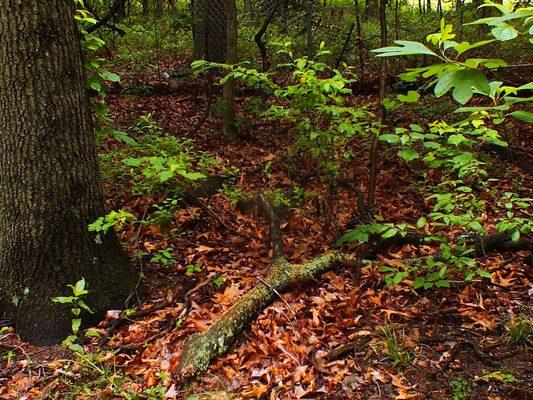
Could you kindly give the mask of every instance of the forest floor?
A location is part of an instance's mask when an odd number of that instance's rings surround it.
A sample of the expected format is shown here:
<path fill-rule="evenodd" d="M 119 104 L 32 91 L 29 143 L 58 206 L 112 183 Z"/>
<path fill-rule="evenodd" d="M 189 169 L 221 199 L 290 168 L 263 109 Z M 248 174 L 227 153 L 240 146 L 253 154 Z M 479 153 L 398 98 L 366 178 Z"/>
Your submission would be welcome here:
<path fill-rule="evenodd" d="M 533 399 L 532 360 L 528 345 L 510 346 L 506 323 L 514 314 L 531 315 L 531 253 L 492 253 L 478 259 L 479 265 L 492 273 L 492 278 L 469 283 L 457 282 L 450 287 L 416 292 L 405 282 L 395 286 L 386 286 L 380 263 L 357 270 L 347 267 L 327 273 L 319 281 L 286 294 L 260 314 L 256 321 L 208 371 L 190 384 L 178 386 L 169 377 L 175 369 L 186 337 L 205 328 L 265 276 L 271 264 L 268 242 L 268 222 L 248 207 L 238 207 L 231 198 L 217 190 L 201 199 L 211 212 L 193 203 L 177 210 L 169 227 L 153 225 L 122 233 L 127 248 L 133 253 L 133 244 L 147 252 L 172 247 L 173 265 L 143 262 L 148 294 L 136 309 L 153 311 L 141 318 L 133 317 L 115 329 L 112 337 L 101 350 L 97 339 L 86 343 L 86 351 L 107 353 L 107 365 L 112 365 L 116 380 L 127 393 L 147 393 L 150 388 L 165 388 L 166 394 L 149 398 L 206 399 Z M 122 73 L 122 88 L 143 87 L 144 93 L 133 96 L 115 89 L 108 97 L 111 115 L 117 126 L 126 131 L 143 115 L 150 113 L 165 131 L 180 138 L 190 138 L 196 150 L 210 153 L 224 168 L 237 171 L 236 187 L 251 196 L 275 188 L 300 187 L 312 194 L 280 213 L 286 256 L 292 263 L 307 260 L 333 247 L 340 234 L 357 223 L 357 197 L 350 188 L 337 187 L 332 211 L 319 195 L 324 184 L 311 173 L 304 162 L 295 165 L 286 154 L 294 139 L 284 126 L 258 120 L 244 126 L 245 139 L 230 142 L 223 137 L 218 119 L 208 120 L 194 132 L 195 125 L 204 112 L 203 85 L 193 79 L 178 84 L 172 79 L 160 79 L 157 73 L 139 75 Z M 11 333 L 0 344 L 0 399 L 75 398 L 113 398 L 109 381 L 90 386 L 91 376 L 78 368 L 67 369 L 62 348 L 39 348 L 20 343 Z M 391 222 L 407 221 L 414 224 L 428 210 L 415 184 L 419 175 L 383 146 L 380 151 L 377 203 L 372 212 Z M 127 181 L 105 182 L 110 208 L 131 210 L 139 218 L 163 198 L 133 196 Z M 354 161 L 347 164 L 342 175 L 364 190 L 368 174 L 368 148 L 356 145 Z M 525 188 L 532 188 L 531 176 L 512 163 L 495 162 L 502 193 L 518 179 Z M 411 258 L 437 251 L 429 246 L 393 246 L 379 254 L 378 261 Z M 403 110 L 392 116 L 396 124 L 419 123 L 441 116 Z M 530 152 L 531 137 L 523 131 L 513 145 Z M 353 103 L 377 105 L 376 94 L 353 96 Z M 125 145 L 114 139 L 106 139 L 101 152 L 108 152 Z M 450 109 L 443 103 L 423 104 L 438 114 Z M 82 386 L 93 389 L 94 396 L 83 395 Z M 101 333 L 112 323 L 111 319 L 101 324 Z M 190 265 L 199 266 L 199 271 L 186 273 Z M 249 98 L 243 97 L 237 103 L 242 108 Z M 163 64 L 163 70 L 172 70 L 176 65 Z M 213 284 L 218 276 L 224 279 L 220 286 Z M 327 214 L 333 219 L 325 230 Z M 494 215 L 489 205 L 488 224 Z M 518 124 L 506 128 L 520 130 Z"/>

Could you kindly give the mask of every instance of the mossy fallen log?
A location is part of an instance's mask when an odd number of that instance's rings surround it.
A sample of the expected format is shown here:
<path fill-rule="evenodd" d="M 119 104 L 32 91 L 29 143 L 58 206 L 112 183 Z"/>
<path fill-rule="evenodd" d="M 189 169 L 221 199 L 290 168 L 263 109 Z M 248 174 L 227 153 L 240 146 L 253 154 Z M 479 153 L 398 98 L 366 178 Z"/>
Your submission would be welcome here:
<path fill-rule="evenodd" d="M 270 222 L 270 235 L 273 257 L 273 265 L 266 278 L 262 280 L 240 300 L 215 321 L 205 332 L 193 334 L 186 342 L 174 376 L 178 381 L 184 381 L 206 370 L 214 359 L 226 353 L 229 347 L 240 334 L 246 328 L 255 320 L 258 315 L 284 293 L 295 287 L 300 286 L 317 279 L 323 274 L 342 264 L 353 263 L 356 267 L 361 265 L 363 259 L 338 251 L 330 251 L 309 261 L 299 264 L 291 264 L 283 256 L 283 241 L 279 221 L 274 209 L 264 196 L 260 194 L 259 202 Z M 378 241 L 365 250 L 365 258 L 374 258 L 378 252 L 394 244 L 421 244 L 424 240 L 424 236 L 414 233 L 410 233 L 403 236 L 399 235 Z M 508 244 L 510 239 L 509 234 L 496 234 L 482 237 L 481 241 L 477 243 L 475 251 L 476 256 L 484 255 L 487 251 L 505 249 L 504 244 Z M 523 239 L 523 243 L 513 245 L 515 250 L 531 249 L 531 241 Z"/>
<path fill-rule="evenodd" d="M 259 283 L 240 300 L 215 321 L 206 331 L 194 334 L 188 339 L 183 350 L 175 375 L 178 380 L 186 380 L 207 369 L 214 358 L 224 354 L 235 339 L 263 310 L 274 302 L 279 295 L 296 286 L 302 285 L 319 277 L 324 273 L 336 267 L 353 259 L 350 255 L 336 251 L 331 251 L 302 264 L 292 264 L 282 258 L 276 259 L 267 277 Z"/>

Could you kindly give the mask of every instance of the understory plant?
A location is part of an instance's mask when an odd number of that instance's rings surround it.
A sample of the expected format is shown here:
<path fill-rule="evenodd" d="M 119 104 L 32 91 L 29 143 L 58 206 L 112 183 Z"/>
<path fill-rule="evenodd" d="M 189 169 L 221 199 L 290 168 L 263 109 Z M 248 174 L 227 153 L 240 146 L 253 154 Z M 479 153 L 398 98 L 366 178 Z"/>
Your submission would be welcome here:
<path fill-rule="evenodd" d="M 225 75 L 220 81 L 221 85 L 231 79 L 239 80 L 244 85 L 264 91 L 266 96 L 271 96 L 275 99 L 267 109 L 262 111 L 261 115 L 271 120 L 288 123 L 297 138 L 292 151 L 312 159 L 317 172 L 325 181 L 334 181 L 340 173 L 340 165 L 351 158 L 352 153 L 348 144 L 356 135 L 367 136 L 373 130 L 372 115 L 364 107 L 356 108 L 346 105 L 346 99 L 352 92 L 350 86 L 354 79 L 336 69 L 319 60 L 329 54 L 322 42 L 315 58 L 297 57 L 292 50 L 292 41 L 277 45 L 281 48 L 277 54 L 288 59 L 286 63 L 279 64 L 269 72 L 259 72 L 246 62 L 233 65 L 207 62 L 203 60 L 196 61 L 191 65 L 199 73 L 212 69 L 224 71 Z M 281 78 L 289 73 L 289 78 Z"/>
<path fill-rule="evenodd" d="M 83 0 L 74 0 L 76 7 L 76 11 L 75 18 L 78 23 L 81 33 L 81 43 L 84 54 L 84 66 L 86 77 L 86 82 L 87 88 L 95 98 L 91 103 L 96 116 L 102 119 L 106 119 L 108 112 L 108 108 L 104 101 L 106 94 L 105 90 L 108 82 L 120 82 L 120 76 L 110 71 L 104 65 L 105 59 L 98 55 L 100 51 L 105 45 L 105 41 L 94 33 L 89 33 L 88 29 L 98 22 L 87 9 Z"/>
<path fill-rule="evenodd" d="M 78 342 L 82 339 L 80 330 L 82 321 L 81 316 L 82 311 L 84 311 L 92 314 L 93 312 L 89 306 L 85 303 L 84 299 L 89 292 L 84 278 L 81 278 L 76 284 L 67 286 L 72 290 L 72 295 L 68 296 L 60 296 L 52 298 L 52 301 L 56 303 L 65 304 L 71 307 L 70 311 L 71 311 L 73 317 L 71 327 L 73 333 L 65 339 L 62 344 L 66 347 L 78 353 L 83 353 L 83 346 Z"/>
<path fill-rule="evenodd" d="M 464 54 L 471 50 L 496 42 L 505 42 L 525 36 L 531 43 L 533 15 L 533 7 L 512 9 L 510 5 L 496 4 L 488 1 L 482 7 L 495 7 L 502 15 L 476 20 L 471 24 L 490 26 L 490 38 L 471 44 L 465 41 L 456 43 L 453 26 L 442 20 L 440 31 L 426 37 L 433 50 L 418 42 L 396 41 L 397 45 L 374 50 L 378 57 L 393 57 L 415 55 L 432 56 L 439 59 L 439 63 L 409 70 L 400 76 L 404 80 L 430 79 L 421 89 L 432 87 L 437 99 L 450 92 L 454 100 L 464 107 L 457 108 L 458 113 L 466 113 L 466 119 L 453 124 L 438 120 L 425 127 L 415 124 L 396 128 L 379 136 L 379 140 L 389 143 L 397 152 L 398 156 L 420 173 L 421 180 L 418 186 L 423 189 L 430 212 L 413 224 L 394 224 L 377 221 L 370 225 L 360 226 L 348 232 L 341 238 L 340 243 L 362 243 L 370 240 L 372 236 L 390 237 L 396 235 L 406 235 L 408 231 L 417 232 L 425 236 L 425 241 L 437 243 L 440 252 L 400 266 L 396 264 L 382 267 L 388 284 L 397 284 L 408 278 L 413 288 L 448 287 L 455 278 L 470 282 L 476 275 L 490 278 L 491 274 L 477 267 L 474 250 L 481 237 L 495 230 L 506 234 L 511 241 L 533 232 L 533 224 L 529 216 L 532 199 L 513 192 L 495 193 L 493 170 L 490 157 L 480 150 L 485 145 L 508 147 L 508 134 L 500 134 L 506 127 L 501 123 L 510 117 L 526 123 L 532 122 L 532 114 L 519 108 L 531 101 L 532 97 L 522 97 L 533 87 L 531 83 L 513 87 L 489 79 L 488 72 L 508 67 L 508 62 L 500 59 L 480 58 L 465 58 Z M 495 223 L 487 224 L 483 217 L 487 212 L 486 202 L 489 198 L 495 199 L 502 215 Z M 415 90 L 400 96 L 399 100 L 405 103 L 416 102 L 421 95 Z M 468 107 L 464 105 L 475 95 L 488 101 L 488 105 Z"/>

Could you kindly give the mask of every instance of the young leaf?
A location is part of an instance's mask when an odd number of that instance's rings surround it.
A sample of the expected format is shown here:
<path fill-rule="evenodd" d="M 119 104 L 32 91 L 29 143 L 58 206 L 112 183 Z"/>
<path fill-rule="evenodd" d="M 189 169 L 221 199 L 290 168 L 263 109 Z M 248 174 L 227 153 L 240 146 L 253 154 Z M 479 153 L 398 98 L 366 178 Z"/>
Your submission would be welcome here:
<path fill-rule="evenodd" d="M 416 150 L 408 149 L 403 149 L 398 152 L 398 155 L 406 161 L 408 161 L 408 162 L 416 159 L 419 158 L 419 154 Z"/>
<path fill-rule="evenodd" d="M 376 57 L 384 57 L 399 56 L 423 54 L 437 56 L 434 52 L 421 43 L 418 42 L 398 40 L 394 42 L 400 46 L 393 46 L 375 49 L 370 52 L 378 53 Z"/>
<path fill-rule="evenodd" d="M 399 94 L 397 97 L 398 99 L 399 100 L 403 102 L 412 103 L 416 102 L 420 98 L 420 94 L 418 92 L 414 91 L 408 91 L 408 94 L 406 95 Z"/>
<path fill-rule="evenodd" d="M 416 224 L 417 227 L 420 228 L 424 227 L 427 221 L 425 217 L 421 217 L 421 219 L 420 217 Z"/>
<path fill-rule="evenodd" d="M 515 111 L 508 114 L 515 118 L 528 123 L 533 123 L 533 113 L 526 111 L 522 111 L 518 110 L 520 111 Z"/>
<path fill-rule="evenodd" d="M 77 334 L 81 325 L 81 319 L 77 318 L 72 320 L 72 332 L 75 334 Z"/>
<path fill-rule="evenodd" d="M 400 136 L 395 134 L 383 134 L 379 136 L 379 140 L 384 141 L 385 141 L 392 144 L 397 143 L 400 141 Z"/>

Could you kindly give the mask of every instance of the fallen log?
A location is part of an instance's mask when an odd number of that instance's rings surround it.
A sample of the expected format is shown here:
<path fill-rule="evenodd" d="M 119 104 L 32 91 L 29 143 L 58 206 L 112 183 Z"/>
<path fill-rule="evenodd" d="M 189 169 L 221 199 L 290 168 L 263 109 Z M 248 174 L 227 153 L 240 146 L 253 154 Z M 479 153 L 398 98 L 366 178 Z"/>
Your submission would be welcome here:
<path fill-rule="evenodd" d="M 224 354 L 237 336 L 268 306 L 281 294 L 296 286 L 311 282 L 326 272 L 353 259 L 350 255 L 336 251 L 331 251 L 302 264 L 292 264 L 282 258 L 278 258 L 274 263 L 267 277 L 220 317 L 205 332 L 193 334 L 186 342 L 175 376 L 179 380 L 186 380 L 207 369 L 213 359 Z"/>
<path fill-rule="evenodd" d="M 522 149 L 514 147 L 504 147 L 489 143 L 485 143 L 481 146 L 481 150 L 487 153 L 496 155 L 497 157 L 506 162 L 511 162 L 516 164 L 524 171 L 529 175 L 533 175 L 533 159 L 530 153 Z"/>
<path fill-rule="evenodd" d="M 528 237 L 522 237 L 516 241 L 512 241 L 510 232 L 499 232 L 496 233 L 478 236 L 475 240 L 474 255 L 476 257 L 481 257 L 492 251 L 509 251 L 513 252 L 520 251 L 533 251 L 533 241 Z"/>
<path fill-rule="evenodd" d="M 260 200 L 265 213 L 270 221 L 270 239 L 272 244 L 273 260 L 273 265 L 265 279 L 260 279 L 257 285 L 222 315 L 205 332 L 192 334 L 184 346 L 178 366 L 173 375 L 176 380 L 182 382 L 187 380 L 206 370 L 214 359 L 226 353 L 229 347 L 240 334 L 246 328 L 255 320 L 258 315 L 284 293 L 295 287 L 315 281 L 323 274 L 341 265 L 348 265 L 356 268 L 372 262 L 340 251 L 330 251 L 309 261 L 299 264 L 293 264 L 284 259 L 282 237 L 279 222 L 273 208 L 262 194 Z M 476 245 L 476 256 L 481 256 L 492 250 L 508 250 L 510 245 L 516 250 L 523 250 L 523 243 L 518 246 L 509 241 L 509 234 L 495 234 L 482 237 Z M 420 244 L 424 241 L 421 235 L 409 233 L 403 236 L 399 235 L 382 241 L 368 248 L 365 253 L 366 257 L 373 257 L 381 250 L 394 244 Z M 524 239 L 527 243 L 525 247 L 531 249 L 531 241 Z"/>
<path fill-rule="evenodd" d="M 270 224 L 270 239 L 272 247 L 273 265 L 265 279 L 261 279 L 257 285 L 221 316 L 205 332 L 193 334 L 186 342 L 174 377 L 181 381 L 194 377 L 198 373 L 206 370 L 213 359 L 224 354 L 235 339 L 263 310 L 274 302 L 282 294 L 295 287 L 316 280 L 324 273 L 342 264 L 355 260 L 351 255 L 337 251 L 331 251 L 301 264 L 292 264 L 285 259 L 283 249 L 283 240 L 279 221 L 272 205 L 264 196 L 259 196 L 260 205 Z"/>

